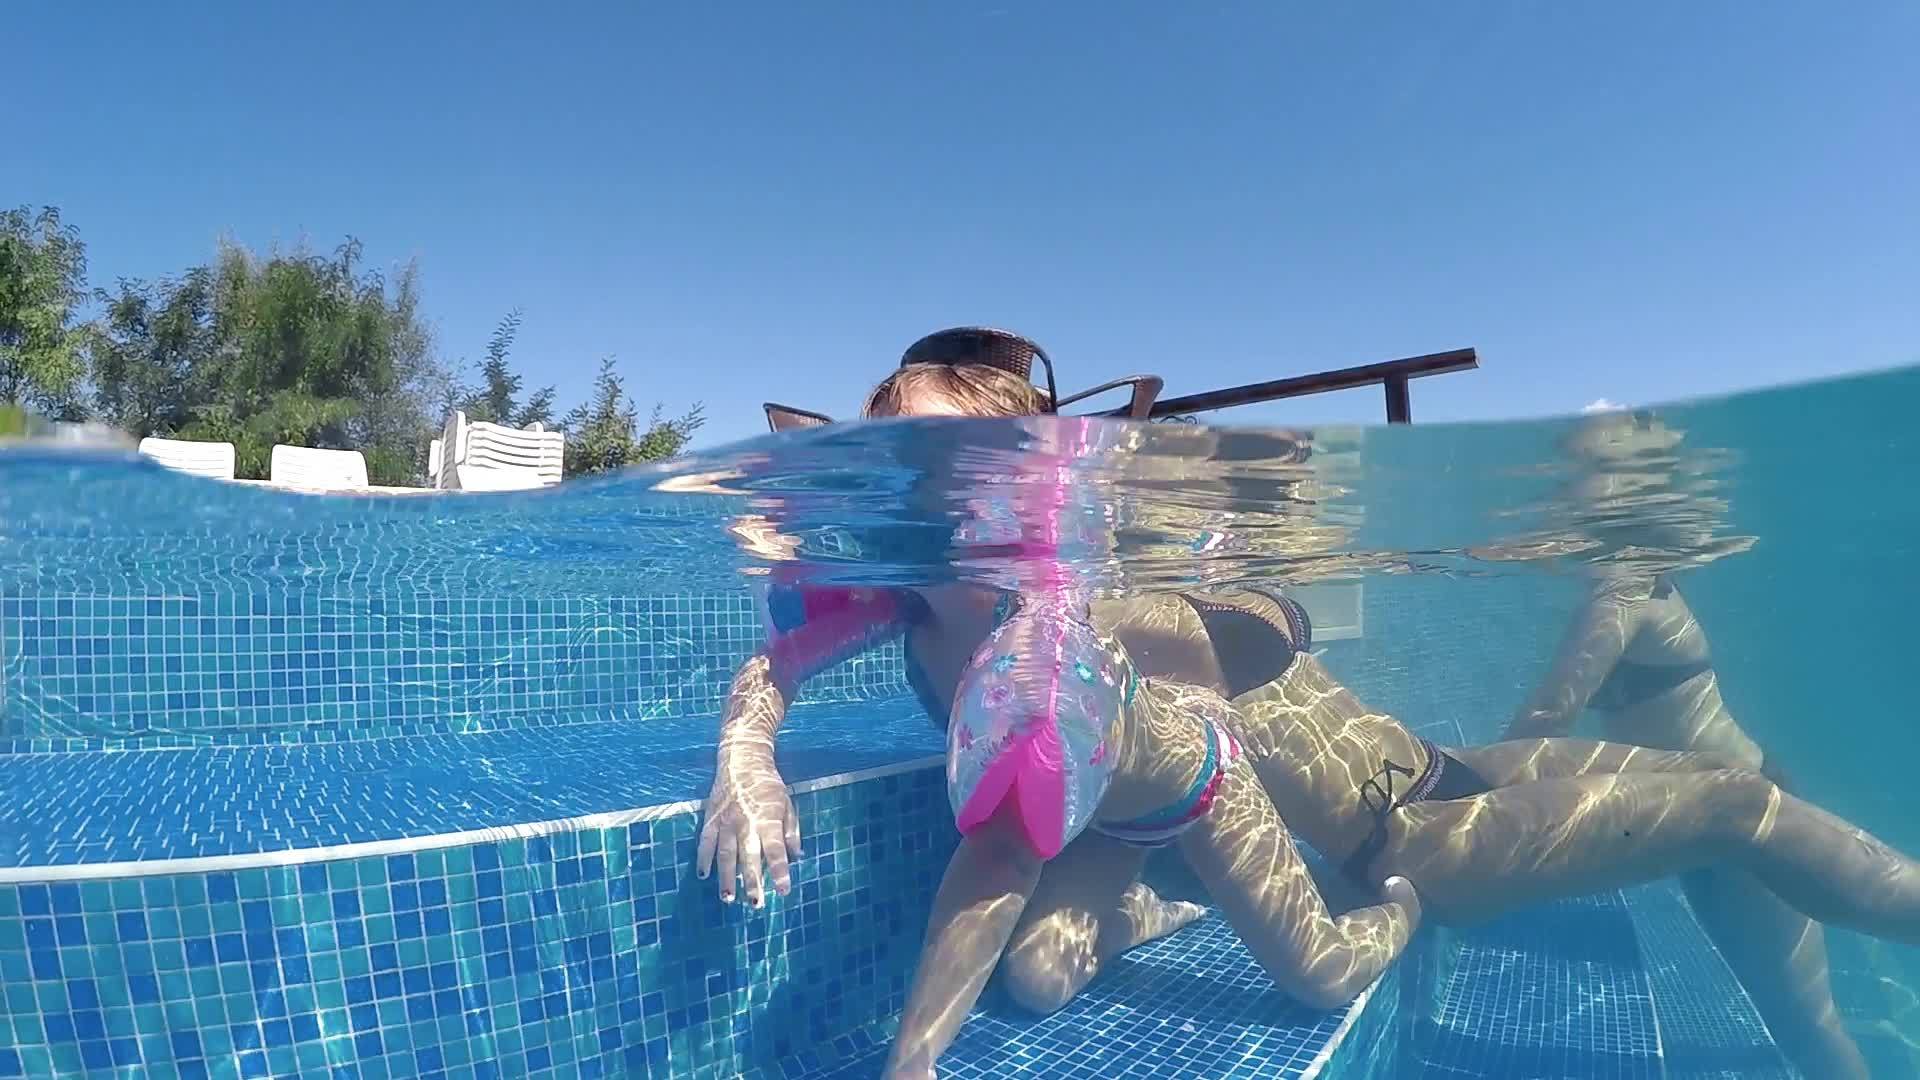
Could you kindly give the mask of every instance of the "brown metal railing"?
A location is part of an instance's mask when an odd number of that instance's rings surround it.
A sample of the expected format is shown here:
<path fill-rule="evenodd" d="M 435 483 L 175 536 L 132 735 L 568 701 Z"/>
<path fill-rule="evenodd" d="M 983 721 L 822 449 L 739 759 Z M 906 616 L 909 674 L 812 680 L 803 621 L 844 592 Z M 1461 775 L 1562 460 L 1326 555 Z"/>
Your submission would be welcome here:
<path fill-rule="evenodd" d="M 1411 423 L 1410 383 L 1414 378 L 1478 369 L 1477 351 L 1467 348 L 1233 387 L 1156 401 L 1149 414 L 1152 418 L 1187 415 L 1243 405 L 1374 385 L 1383 385 L 1388 423 Z M 1124 417 L 1128 409 L 1122 408 L 1098 414 L 1103 416 Z"/>

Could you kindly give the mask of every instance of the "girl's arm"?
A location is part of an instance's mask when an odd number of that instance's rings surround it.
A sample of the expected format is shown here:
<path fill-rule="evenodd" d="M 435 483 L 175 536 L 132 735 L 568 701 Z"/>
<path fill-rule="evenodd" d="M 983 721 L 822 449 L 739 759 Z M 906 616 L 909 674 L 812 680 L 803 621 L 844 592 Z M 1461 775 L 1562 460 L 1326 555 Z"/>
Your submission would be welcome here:
<path fill-rule="evenodd" d="M 997 964 L 1038 881 L 1042 865 L 1012 830 L 997 820 L 962 840 L 949 865 L 934 902 L 927 935 L 887 1067 L 887 1077 L 930 1077 L 933 1063 L 951 1044 Z"/>
<path fill-rule="evenodd" d="M 1571 732 L 1579 716 L 1617 664 L 1638 627 L 1637 615 L 1641 603 L 1651 595 L 1652 581 L 1617 582 L 1599 590 L 1565 632 L 1549 674 L 1510 723 L 1503 738 L 1510 739 L 1564 736 Z"/>
<path fill-rule="evenodd" d="M 817 673 L 901 634 L 909 624 L 913 601 L 889 591 L 849 590 L 835 610 L 812 617 L 774 638 L 740 667 L 732 684 L 720 730 L 715 780 L 707 801 L 695 867 L 702 877 L 716 871 L 722 900 L 732 900 L 736 875 L 743 881 L 748 899 L 757 906 L 763 901 L 763 860 L 776 892 L 784 896 L 791 888 L 789 860 L 802 854 L 798 820 L 774 759 L 775 736 L 800 685 Z"/>
<path fill-rule="evenodd" d="M 1372 983 L 1403 950 L 1420 919 L 1420 904 L 1405 879 L 1391 878 L 1385 885 L 1388 900 L 1337 917 L 1330 914 L 1276 809 L 1245 761 L 1234 765 L 1222 779 L 1211 810 L 1180 837 L 1181 852 L 1207 888 L 1218 909 L 1281 989 L 1311 1007 L 1331 1009 L 1345 1005 Z"/>

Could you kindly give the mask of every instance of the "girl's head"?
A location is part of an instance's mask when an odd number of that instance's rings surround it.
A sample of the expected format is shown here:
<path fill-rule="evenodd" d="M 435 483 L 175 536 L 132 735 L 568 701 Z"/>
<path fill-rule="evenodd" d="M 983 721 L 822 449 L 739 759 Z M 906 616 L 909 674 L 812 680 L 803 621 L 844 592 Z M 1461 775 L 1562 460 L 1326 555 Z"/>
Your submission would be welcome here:
<path fill-rule="evenodd" d="M 1038 415 L 1049 411 L 1051 404 L 1045 391 L 1033 385 L 1029 379 L 1005 370 L 983 364 L 914 363 L 899 368 L 869 394 L 861 412 L 867 418 L 922 416 L 984 417 L 1014 417 Z"/>

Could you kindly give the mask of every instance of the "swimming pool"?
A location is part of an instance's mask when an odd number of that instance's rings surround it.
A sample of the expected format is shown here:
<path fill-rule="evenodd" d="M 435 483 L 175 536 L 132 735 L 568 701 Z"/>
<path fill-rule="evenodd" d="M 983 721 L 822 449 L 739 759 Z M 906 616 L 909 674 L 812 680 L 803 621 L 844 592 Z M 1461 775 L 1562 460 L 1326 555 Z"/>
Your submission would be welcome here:
<path fill-rule="evenodd" d="M 13 449 L 0 471 L 0 1076 L 873 1076 L 898 1013 L 933 890 L 955 839 L 937 761 L 943 743 L 907 695 L 897 648 L 811 682 L 779 745 L 810 839 L 794 895 L 758 911 L 720 904 L 690 870 L 698 804 L 710 779 L 714 722 L 732 671 L 759 638 L 743 544 L 722 526 L 772 515 L 830 581 L 915 582 L 946 571 L 951 540 L 914 469 L 936 437 L 981 481 L 1015 468 L 1003 433 L 819 432 L 703 454 L 676 469 L 534 494 L 454 499 L 311 499 L 187 480 L 118 460 Z M 1792 1076 L 1676 888 L 1658 883 L 1525 911 L 1471 930 L 1425 931 L 1407 957 L 1350 1008 L 1315 1014 L 1279 997 L 1217 918 L 1136 951 L 1062 1012 L 1040 1021 L 986 1005 L 942 1064 L 942 1076 Z M 1264 466 L 1255 436 L 1226 447 L 1184 426 L 1134 450 L 1143 467 L 1089 473 L 1086 486 L 1123 509 L 1112 546 L 1075 555 L 1100 582 L 1159 586 L 1269 575 L 1305 583 L 1329 667 L 1366 697 L 1442 743 L 1487 741 L 1537 680 L 1578 595 L 1565 563 L 1501 558 L 1491 550 L 1569 529 L 1609 538 L 1637 522 L 1585 520 L 1554 503 L 1565 423 L 1323 433 L 1312 476 Z M 1863 782 L 1880 762 L 1920 751 L 1898 714 L 1912 594 L 1912 502 L 1872 481 L 1920 458 L 1904 423 L 1920 381 L 1904 372 L 1661 410 L 1693 447 L 1657 494 L 1726 502 L 1714 534 L 1759 542 L 1685 572 L 1734 709 L 1811 795 L 1911 850 L 1920 846 L 1899 784 Z M 1911 1074 L 1913 953 L 1834 934 L 1836 995 L 1881 1075 Z M 1224 520 L 1253 544 L 1198 550 L 1194 530 Z M 987 536 L 968 571 L 990 577 L 1006 567 Z M 1174 865 L 1154 865 L 1166 891 L 1192 888 Z M 1677 505 L 1632 503 L 1654 521 Z M 931 499 L 949 509 L 978 491 Z"/>

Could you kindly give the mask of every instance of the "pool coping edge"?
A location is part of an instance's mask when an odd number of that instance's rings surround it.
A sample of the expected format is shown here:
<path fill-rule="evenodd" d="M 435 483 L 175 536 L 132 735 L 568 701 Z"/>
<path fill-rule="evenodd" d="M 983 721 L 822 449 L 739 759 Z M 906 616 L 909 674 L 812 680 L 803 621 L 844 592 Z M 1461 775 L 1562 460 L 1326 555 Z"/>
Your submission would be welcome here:
<path fill-rule="evenodd" d="M 10 867 L 0 867 L 0 886 L 92 880 L 110 880 L 288 866 L 443 849 L 590 829 L 607 829 L 698 812 L 706 800 L 696 799 L 519 824 L 306 848 L 129 861 Z M 825 776 L 788 785 L 789 794 L 798 795 L 939 766 L 945 755 L 930 755 L 891 764 Z"/>

